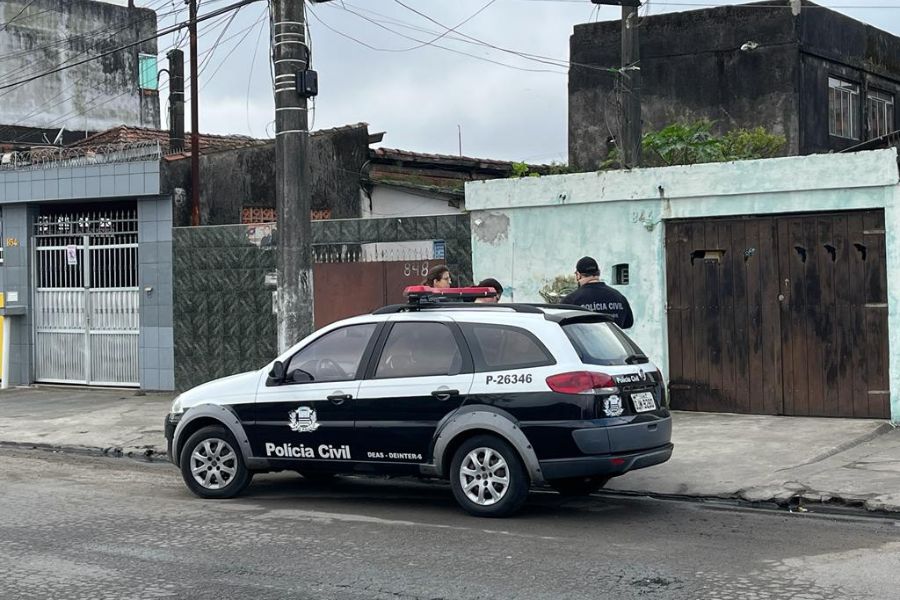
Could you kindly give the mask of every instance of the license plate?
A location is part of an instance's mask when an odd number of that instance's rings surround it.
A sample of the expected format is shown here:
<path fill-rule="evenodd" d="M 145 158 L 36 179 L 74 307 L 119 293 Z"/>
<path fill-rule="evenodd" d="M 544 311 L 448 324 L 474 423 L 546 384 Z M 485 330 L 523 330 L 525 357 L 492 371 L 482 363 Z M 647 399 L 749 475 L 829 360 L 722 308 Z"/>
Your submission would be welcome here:
<path fill-rule="evenodd" d="M 631 394 L 631 398 L 636 412 L 644 412 L 651 411 L 656 409 L 656 404 L 652 392 L 640 392 Z"/>

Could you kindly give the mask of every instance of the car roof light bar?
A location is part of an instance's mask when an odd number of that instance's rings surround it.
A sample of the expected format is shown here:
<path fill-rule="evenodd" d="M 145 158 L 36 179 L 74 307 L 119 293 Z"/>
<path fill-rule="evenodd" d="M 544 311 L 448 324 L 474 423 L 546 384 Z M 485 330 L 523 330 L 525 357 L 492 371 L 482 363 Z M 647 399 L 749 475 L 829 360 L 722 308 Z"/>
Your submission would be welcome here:
<path fill-rule="evenodd" d="M 421 286 L 410 286 L 405 288 L 404 295 L 407 299 L 409 304 L 415 305 L 437 301 L 456 300 L 471 300 L 481 298 L 490 298 L 498 296 L 496 290 L 492 287 L 470 287 L 448 288 L 437 288 Z"/>

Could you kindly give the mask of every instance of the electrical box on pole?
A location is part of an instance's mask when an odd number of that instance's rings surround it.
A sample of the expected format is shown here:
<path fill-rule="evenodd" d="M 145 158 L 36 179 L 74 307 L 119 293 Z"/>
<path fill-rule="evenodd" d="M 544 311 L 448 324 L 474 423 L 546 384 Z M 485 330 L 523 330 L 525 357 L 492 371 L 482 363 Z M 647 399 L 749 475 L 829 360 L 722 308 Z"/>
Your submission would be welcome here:
<path fill-rule="evenodd" d="M 315 97 L 318 93 L 318 79 L 317 72 L 314 70 L 307 69 L 296 72 L 296 86 L 297 92 L 301 97 L 308 98 Z"/>

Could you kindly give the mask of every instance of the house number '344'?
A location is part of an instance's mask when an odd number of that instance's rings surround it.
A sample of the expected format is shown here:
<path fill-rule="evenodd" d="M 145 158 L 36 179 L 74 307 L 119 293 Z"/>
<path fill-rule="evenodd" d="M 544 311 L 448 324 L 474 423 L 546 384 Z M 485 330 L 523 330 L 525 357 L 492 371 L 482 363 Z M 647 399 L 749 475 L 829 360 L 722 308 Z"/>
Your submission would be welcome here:
<path fill-rule="evenodd" d="M 15 247 L 19 246 L 19 241 L 17 238 L 9 237 L 7 238 L 6 239 L 6 244 L 4 244 L 8 247 Z"/>

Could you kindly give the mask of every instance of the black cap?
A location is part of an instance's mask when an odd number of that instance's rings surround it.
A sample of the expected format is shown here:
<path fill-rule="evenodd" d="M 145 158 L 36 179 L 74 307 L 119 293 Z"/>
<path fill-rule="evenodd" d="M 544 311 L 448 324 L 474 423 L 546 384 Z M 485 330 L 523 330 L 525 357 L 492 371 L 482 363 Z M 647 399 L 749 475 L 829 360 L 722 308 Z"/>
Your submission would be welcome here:
<path fill-rule="evenodd" d="M 581 274 L 590 276 L 599 275 L 600 270 L 597 261 L 591 257 L 585 256 L 578 260 L 576 264 L 576 271 Z"/>

